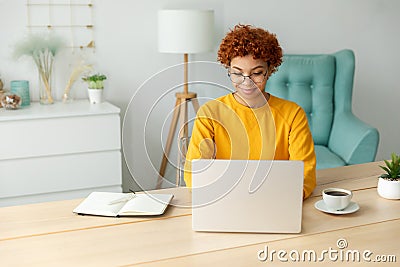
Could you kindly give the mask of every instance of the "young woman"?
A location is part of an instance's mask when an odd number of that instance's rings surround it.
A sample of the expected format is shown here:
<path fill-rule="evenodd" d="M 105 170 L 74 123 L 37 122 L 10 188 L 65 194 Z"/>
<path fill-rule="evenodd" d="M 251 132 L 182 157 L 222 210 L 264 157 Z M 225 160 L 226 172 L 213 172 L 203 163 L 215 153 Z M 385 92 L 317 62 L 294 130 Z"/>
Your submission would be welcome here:
<path fill-rule="evenodd" d="M 225 36 L 220 45 L 218 53 L 218 61 L 227 68 L 228 75 L 236 91 L 205 104 L 199 109 L 194 125 L 186 159 L 186 170 L 190 169 L 190 160 L 198 158 L 268 160 L 302 160 L 304 164 L 304 198 L 308 197 L 316 186 L 316 176 L 315 172 L 316 162 L 313 139 L 310 132 L 306 115 L 302 108 L 294 103 L 274 96 L 264 91 L 267 81 L 271 74 L 275 72 L 282 61 L 282 50 L 275 35 L 263 29 L 239 24 Z M 191 176 L 190 171 L 186 171 L 184 177 L 187 186 L 191 187 Z"/>

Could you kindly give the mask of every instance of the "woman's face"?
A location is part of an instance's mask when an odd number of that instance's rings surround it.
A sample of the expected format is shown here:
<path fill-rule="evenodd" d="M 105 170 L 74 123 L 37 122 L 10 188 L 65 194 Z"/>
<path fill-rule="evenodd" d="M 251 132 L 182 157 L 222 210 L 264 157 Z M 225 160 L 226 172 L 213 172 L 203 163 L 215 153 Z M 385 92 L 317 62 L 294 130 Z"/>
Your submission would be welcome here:
<path fill-rule="evenodd" d="M 229 71 L 231 80 L 233 85 L 237 91 L 237 93 L 243 100 L 251 102 L 263 95 L 262 93 L 264 92 L 268 76 L 268 64 L 264 61 L 260 59 L 253 59 L 253 55 L 247 55 L 243 57 L 236 57 L 231 60 Z"/>

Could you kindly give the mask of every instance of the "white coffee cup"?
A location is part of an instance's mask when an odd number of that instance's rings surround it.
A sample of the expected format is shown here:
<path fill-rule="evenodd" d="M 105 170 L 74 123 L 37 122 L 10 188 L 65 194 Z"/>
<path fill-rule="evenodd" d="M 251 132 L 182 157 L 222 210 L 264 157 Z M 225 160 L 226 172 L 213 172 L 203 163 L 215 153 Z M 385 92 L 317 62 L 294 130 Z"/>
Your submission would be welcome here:
<path fill-rule="evenodd" d="M 329 210 L 333 210 L 336 211 L 345 209 L 350 203 L 353 195 L 351 191 L 349 190 L 344 189 L 340 188 L 327 188 L 322 191 L 323 200 L 326 206 Z"/>

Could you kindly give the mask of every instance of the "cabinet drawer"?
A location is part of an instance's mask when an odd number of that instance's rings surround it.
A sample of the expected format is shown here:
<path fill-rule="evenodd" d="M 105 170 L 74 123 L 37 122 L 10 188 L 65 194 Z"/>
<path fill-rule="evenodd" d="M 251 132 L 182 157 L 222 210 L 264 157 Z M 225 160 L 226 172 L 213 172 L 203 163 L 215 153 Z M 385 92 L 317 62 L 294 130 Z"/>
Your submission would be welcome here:
<path fill-rule="evenodd" d="M 5 160 L 0 161 L 1 178 L 0 181 L 0 199 L 19 196 L 68 191 L 72 190 L 108 186 L 120 186 L 122 182 L 121 179 L 121 155 L 120 151 L 109 151 L 105 152 L 100 152 L 57 156 L 49 157 L 41 157 L 25 159 Z"/>
<path fill-rule="evenodd" d="M 104 114 L 99 115 L 52 118 L 9 121 L 0 123 L 0 138 L 1 142 L 0 153 L 0 160 L 32 157 L 91 152 L 120 149 L 120 120 L 118 114 Z"/>

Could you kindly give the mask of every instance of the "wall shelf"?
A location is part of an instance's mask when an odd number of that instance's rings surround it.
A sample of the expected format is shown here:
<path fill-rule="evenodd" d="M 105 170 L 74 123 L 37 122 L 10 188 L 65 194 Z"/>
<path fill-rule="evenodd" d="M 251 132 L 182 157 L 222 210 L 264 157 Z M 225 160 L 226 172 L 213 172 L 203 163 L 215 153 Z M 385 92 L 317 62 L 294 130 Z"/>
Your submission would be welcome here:
<path fill-rule="evenodd" d="M 93 4 L 91 0 L 26 0 L 27 12 L 27 27 L 30 32 L 51 31 L 65 38 L 68 44 L 67 47 L 72 48 L 84 49 L 83 48 L 95 49 L 93 14 Z"/>

